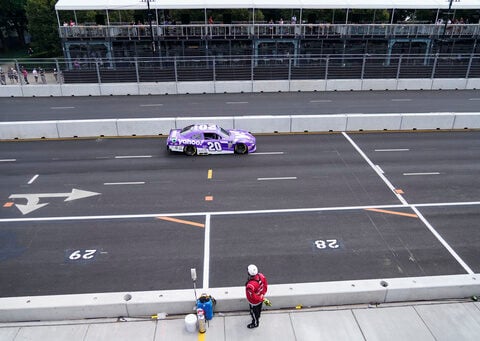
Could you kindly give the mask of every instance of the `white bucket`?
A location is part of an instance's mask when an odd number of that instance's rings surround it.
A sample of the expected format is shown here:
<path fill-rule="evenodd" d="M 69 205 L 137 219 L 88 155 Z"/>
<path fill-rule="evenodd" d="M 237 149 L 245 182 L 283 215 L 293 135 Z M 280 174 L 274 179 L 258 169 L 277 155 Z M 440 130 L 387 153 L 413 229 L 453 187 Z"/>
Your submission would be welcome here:
<path fill-rule="evenodd" d="M 197 316 L 194 314 L 187 314 L 185 318 L 185 327 L 188 332 L 193 333 L 196 331 L 197 323 Z"/>

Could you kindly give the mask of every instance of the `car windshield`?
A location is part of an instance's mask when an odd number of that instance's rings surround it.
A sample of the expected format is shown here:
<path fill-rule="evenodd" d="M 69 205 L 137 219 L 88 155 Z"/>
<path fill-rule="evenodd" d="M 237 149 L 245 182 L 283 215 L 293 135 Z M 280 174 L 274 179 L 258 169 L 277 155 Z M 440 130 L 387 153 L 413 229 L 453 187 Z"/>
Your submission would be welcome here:
<path fill-rule="evenodd" d="M 186 127 L 181 130 L 180 133 L 182 134 L 192 129 L 194 125 L 190 125 Z"/>
<path fill-rule="evenodd" d="M 223 128 L 219 127 L 220 130 L 222 134 L 223 134 L 228 137 L 229 135 L 230 137 L 230 133 L 226 130 Z"/>

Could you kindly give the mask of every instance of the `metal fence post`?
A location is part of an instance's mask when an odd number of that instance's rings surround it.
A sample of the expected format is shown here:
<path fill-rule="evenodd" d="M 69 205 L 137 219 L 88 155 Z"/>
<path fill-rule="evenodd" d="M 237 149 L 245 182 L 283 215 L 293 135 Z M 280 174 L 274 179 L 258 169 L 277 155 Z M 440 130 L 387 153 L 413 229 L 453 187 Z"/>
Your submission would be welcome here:
<path fill-rule="evenodd" d="M 24 96 L 23 85 L 24 80 L 23 79 L 23 74 L 21 72 L 18 62 L 19 61 L 15 59 L 14 61 L 17 72 L 18 81 L 20 85 L 21 89 L 22 96 Z"/>
<path fill-rule="evenodd" d="M 401 67 L 401 66 L 403 55 L 400 55 L 397 68 L 397 73 L 396 77 L 397 81 L 397 85 L 398 85 L 398 81 L 400 77 Z"/>
<path fill-rule="evenodd" d="M 215 56 L 213 56 L 212 65 L 213 81 L 214 93 L 216 93 L 216 64 L 215 66 L 216 62 Z"/>
<path fill-rule="evenodd" d="M 467 69 L 465 78 L 468 80 L 471 68 L 472 63 L 474 56 L 474 54 L 471 54 L 470 57 Z"/>
<path fill-rule="evenodd" d="M 96 70 L 97 74 L 97 78 L 98 82 L 99 90 L 100 95 L 102 95 L 101 79 L 99 67 L 98 62 L 99 61 L 95 61 Z"/>
<path fill-rule="evenodd" d="M 363 60 L 361 72 L 361 79 L 363 82 L 365 69 L 366 61 L 366 57 L 364 54 L 363 59 Z"/>
<path fill-rule="evenodd" d="M 289 59 L 288 70 L 288 91 L 292 90 L 291 89 L 291 69 L 292 59 L 290 55 Z"/>
<path fill-rule="evenodd" d="M 98 62 L 96 59 L 95 63 L 97 75 L 97 79 L 99 84 L 101 84 L 101 79 L 99 67 Z"/>
<path fill-rule="evenodd" d="M 436 68 L 439 55 L 438 52 L 435 56 L 435 58 L 432 70 L 431 79 L 433 80 L 435 76 Z"/>
<path fill-rule="evenodd" d="M 56 77 L 55 74 L 55 70 L 54 72 L 54 76 L 56 81 L 59 85 L 60 93 L 61 96 L 63 96 L 62 79 L 62 72 L 61 72 L 59 64 L 58 59 L 55 59 L 56 69 Z"/>
<path fill-rule="evenodd" d="M 326 58 L 325 71 L 325 81 L 329 80 L 328 79 L 328 75 L 329 61 L 329 56 L 328 54 Z"/>
<path fill-rule="evenodd" d="M 254 61 L 255 56 L 250 56 L 251 60 L 251 91 L 254 92 L 254 65 L 255 59 Z"/>
<path fill-rule="evenodd" d="M 176 94 L 178 94 L 178 81 L 177 64 L 177 58 L 178 57 L 174 56 L 174 68 L 175 82 Z"/>
<path fill-rule="evenodd" d="M 139 69 L 138 66 L 138 58 L 136 57 L 134 57 L 135 62 L 135 66 L 136 76 L 137 83 L 140 83 Z"/>

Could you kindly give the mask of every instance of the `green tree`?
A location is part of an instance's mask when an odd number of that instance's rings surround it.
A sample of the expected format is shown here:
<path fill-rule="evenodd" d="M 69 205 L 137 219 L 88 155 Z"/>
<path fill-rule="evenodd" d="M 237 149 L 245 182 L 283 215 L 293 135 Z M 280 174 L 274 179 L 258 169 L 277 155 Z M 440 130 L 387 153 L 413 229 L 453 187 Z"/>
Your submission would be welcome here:
<path fill-rule="evenodd" d="M 32 37 L 32 46 L 36 57 L 53 57 L 61 55 L 61 45 L 59 37 L 57 18 L 54 7 L 57 0 L 27 0 L 26 10 L 27 16 L 29 19 L 28 29 Z"/>
<path fill-rule="evenodd" d="M 18 46 L 25 46 L 25 38 L 24 33 L 27 27 L 27 20 L 25 10 L 25 5 L 27 0 L 0 0 L 0 38 L 2 41 L 2 46 L 6 46 L 5 42 L 5 38 L 3 34 L 4 30 L 6 32 L 16 31 L 18 38 Z"/>

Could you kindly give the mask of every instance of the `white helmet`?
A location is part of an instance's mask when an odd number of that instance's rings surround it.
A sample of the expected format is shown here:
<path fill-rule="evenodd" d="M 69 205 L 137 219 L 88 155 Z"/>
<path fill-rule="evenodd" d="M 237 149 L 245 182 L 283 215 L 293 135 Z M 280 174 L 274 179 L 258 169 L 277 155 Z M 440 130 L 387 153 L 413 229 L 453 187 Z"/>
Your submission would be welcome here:
<path fill-rule="evenodd" d="M 247 269 L 248 269 L 248 273 L 250 276 L 254 276 L 258 274 L 258 269 L 256 265 L 252 264 L 250 264 Z"/>

